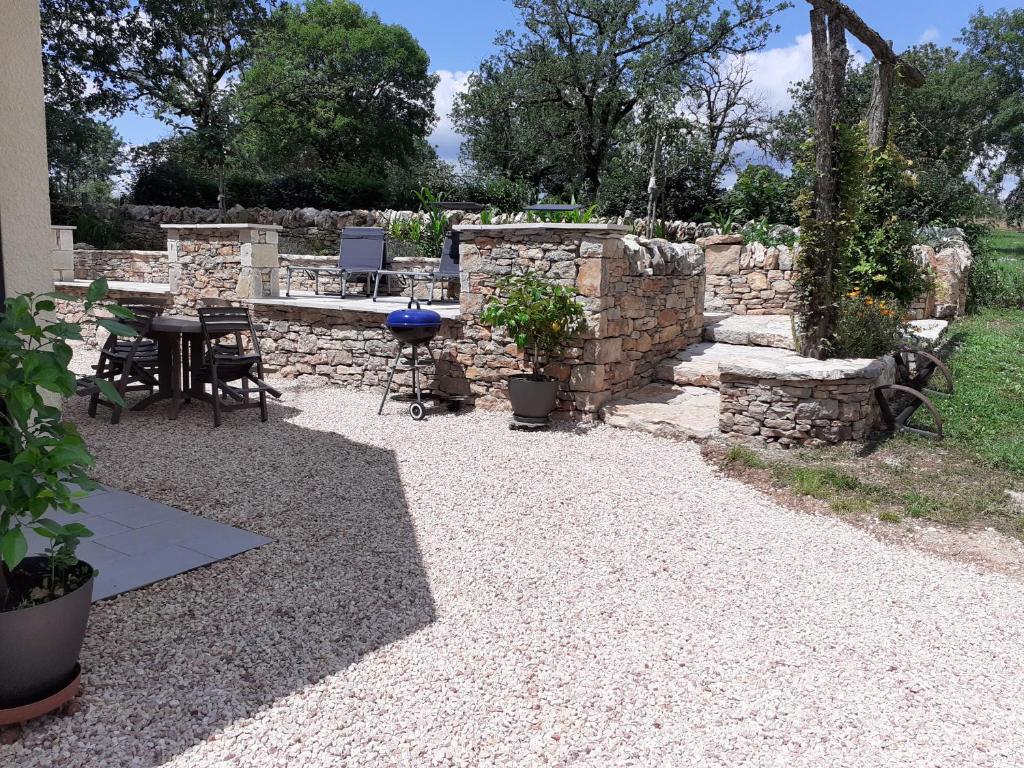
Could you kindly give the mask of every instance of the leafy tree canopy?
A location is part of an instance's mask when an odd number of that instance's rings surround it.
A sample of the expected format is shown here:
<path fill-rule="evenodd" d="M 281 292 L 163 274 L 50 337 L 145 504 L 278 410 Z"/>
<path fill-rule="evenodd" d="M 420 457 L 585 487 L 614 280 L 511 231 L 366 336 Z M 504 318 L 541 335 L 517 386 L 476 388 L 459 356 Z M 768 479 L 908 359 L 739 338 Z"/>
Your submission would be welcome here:
<path fill-rule="evenodd" d="M 337 169 L 357 165 L 364 169 L 381 168 L 391 164 L 404 165 L 415 158 L 435 119 L 433 92 L 438 79 L 429 73 L 429 57 L 405 27 L 386 24 L 348 0 L 311 0 L 303 7 L 284 5 L 274 15 L 269 26 L 258 38 L 253 60 L 244 72 L 239 93 L 246 129 L 242 146 L 252 160 L 265 169 Z"/>
<path fill-rule="evenodd" d="M 484 62 L 452 112 L 457 127 L 469 138 L 464 146 L 466 158 L 479 168 L 527 180 L 557 194 L 580 190 L 596 198 L 604 174 L 620 139 L 620 131 L 640 105 L 677 101 L 682 92 L 699 82 L 702 63 L 760 48 L 773 28 L 769 17 L 784 5 L 765 0 L 735 0 L 728 8 L 710 0 L 672 0 L 656 3 L 649 0 L 513 0 L 523 18 L 519 29 L 506 31 L 496 41 L 502 52 Z"/>

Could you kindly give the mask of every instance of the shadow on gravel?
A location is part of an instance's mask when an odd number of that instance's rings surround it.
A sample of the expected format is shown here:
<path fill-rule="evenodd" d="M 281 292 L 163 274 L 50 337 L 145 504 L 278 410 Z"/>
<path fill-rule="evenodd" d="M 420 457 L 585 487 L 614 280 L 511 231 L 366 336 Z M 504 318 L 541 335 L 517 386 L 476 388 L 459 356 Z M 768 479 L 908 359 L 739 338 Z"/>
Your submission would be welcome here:
<path fill-rule="evenodd" d="M 269 423 L 260 423 L 256 410 L 228 414 L 221 429 L 213 429 L 208 407 L 187 407 L 176 422 L 168 422 L 159 410 L 129 414 L 118 426 L 86 417 L 84 401 L 73 401 L 66 410 L 97 457 L 96 478 L 196 514 L 269 536 L 272 544 L 94 606 L 82 659 L 86 685 L 80 713 L 63 720 L 50 717 L 26 727 L 25 747 L 54 739 L 58 750 L 82 760 L 61 765 L 150 765 L 162 762 L 242 719 L 347 668 L 361 657 L 405 637 L 434 621 L 435 609 L 394 454 L 388 450 L 354 442 L 335 433 L 308 429 L 285 421 L 296 412 L 285 405 L 273 404 Z M 93 740 L 118 747 L 114 756 L 92 751 Z"/>

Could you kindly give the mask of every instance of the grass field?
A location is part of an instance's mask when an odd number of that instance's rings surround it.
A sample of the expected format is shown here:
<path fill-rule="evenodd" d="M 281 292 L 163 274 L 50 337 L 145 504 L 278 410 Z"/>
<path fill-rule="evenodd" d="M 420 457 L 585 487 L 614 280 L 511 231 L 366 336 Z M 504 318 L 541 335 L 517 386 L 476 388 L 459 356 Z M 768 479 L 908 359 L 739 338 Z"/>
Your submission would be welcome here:
<path fill-rule="evenodd" d="M 989 243 L 1001 260 L 1009 260 L 1021 262 L 1024 267 L 1024 231 L 1008 230 L 994 230 L 989 237 Z"/>

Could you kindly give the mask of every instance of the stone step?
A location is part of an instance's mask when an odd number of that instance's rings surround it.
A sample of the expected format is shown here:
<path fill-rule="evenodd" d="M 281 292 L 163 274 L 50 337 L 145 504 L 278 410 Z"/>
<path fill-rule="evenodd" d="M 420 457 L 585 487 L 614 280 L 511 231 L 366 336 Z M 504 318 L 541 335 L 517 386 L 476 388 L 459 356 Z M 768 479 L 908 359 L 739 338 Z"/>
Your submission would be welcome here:
<path fill-rule="evenodd" d="M 605 406 L 603 410 L 604 421 L 611 426 L 677 439 L 688 439 L 702 441 L 718 434 L 719 396 L 717 390 L 699 387 L 679 387 L 657 383 L 653 383 Z"/>
<path fill-rule="evenodd" d="M 719 388 L 719 364 L 724 362 L 757 365 L 768 363 L 780 363 L 797 356 L 792 351 L 775 347 L 742 345 L 718 342 L 702 342 L 686 349 L 675 356 L 662 361 L 657 370 L 657 380 L 681 386 L 691 386 Z"/>
<path fill-rule="evenodd" d="M 792 319 L 790 315 L 738 315 L 726 313 L 704 313 L 704 340 L 728 344 L 750 346 L 771 347 L 794 350 Z"/>

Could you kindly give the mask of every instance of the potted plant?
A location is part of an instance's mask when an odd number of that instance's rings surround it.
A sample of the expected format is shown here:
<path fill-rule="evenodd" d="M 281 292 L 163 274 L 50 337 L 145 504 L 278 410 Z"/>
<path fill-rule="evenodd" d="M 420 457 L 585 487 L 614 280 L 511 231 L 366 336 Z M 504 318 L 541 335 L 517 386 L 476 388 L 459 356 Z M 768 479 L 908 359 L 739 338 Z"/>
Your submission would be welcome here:
<path fill-rule="evenodd" d="M 496 293 L 489 297 L 481 315 L 483 325 L 504 328 L 531 364 L 531 373 L 509 377 L 509 395 L 515 417 L 528 422 L 545 422 L 555 406 L 559 380 L 542 374 L 542 361 L 547 361 L 569 341 L 585 329 L 584 312 L 572 289 L 530 272 L 524 272 L 506 276 L 498 280 Z"/>
<path fill-rule="evenodd" d="M 77 500 L 98 487 L 85 473 L 94 462 L 74 425 L 62 420 L 61 410 L 53 404 L 60 397 L 70 397 L 76 393 L 76 379 L 68 368 L 73 353 L 67 341 L 82 338 L 78 324 L 49 321 L 57 294 L 25 294 L 6 300 L 0 320 L 0 723 L 20 721 L 58 707 L 63 691 L 69 699 L 76 691 L 78 657 L 87 624 L 94 574 L 94 569 L 74 556 L 79 539 L 92 535 L 83 525 L 49 518 L 52 509 L 65 513 L 82 512 Z M 108 288 L 103 280 L 91 284 L 84 301 L 87 315 L 97 309 Z M 45 553 L 28 557 L 28 530 L 50 541 Z M 135 332 L 111 318 L 98 318 L 98 324 L 131 336 Z M 95 385 L 111 400 L 121 399 L 110 381 L 95 380 Z M 118 306 L 103 307 L 116 316 L 130 317 L 130 312 Z"/>

